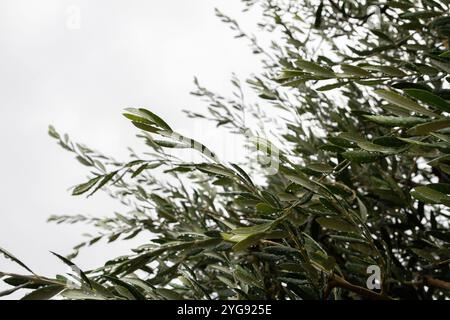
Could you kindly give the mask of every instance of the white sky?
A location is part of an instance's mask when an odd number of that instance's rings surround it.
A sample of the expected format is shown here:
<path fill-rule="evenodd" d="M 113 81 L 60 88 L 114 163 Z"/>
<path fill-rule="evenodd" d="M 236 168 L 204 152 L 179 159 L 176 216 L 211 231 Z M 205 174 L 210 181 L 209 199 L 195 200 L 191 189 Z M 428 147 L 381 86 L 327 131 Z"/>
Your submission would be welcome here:
<path fill-rule="evenodd" d="M 240 21 L 244 28 L 254 30 L 255 14 L 241 14 L 242 5 L 239 0 L 71 0 L 0 0 L 0 65 L 1 155 L 0 162 L 2 170 L 0 222 L 0 246 L 12 252 L 37 272 L 50 275 L 67 270 L 48 250 L 67 255 L 73 245 L 82 240 L 83 229 L 79 227 L 48 224 L 45 219 L 52 214 L 88 214 L 103 216 L 122 209 L 119 204 L 101 193 L 88 199 L 70 196 L 67 188 L 84 181 L 88 171 L 47 136 L 47 124 L 53 124 L 59 131 L 66 132 L 75 140 L 125 161 L 127 155 L 126 146 L 132 146 L 143 152 L 144 148 L 135 138 L 136 130 L 120 115 L 124 107 L 147 107 L 167 120 L 171 126 L 184 133 L 194 132 L 194 136 L 207 143 L 218 138 L 209 132 L 201 132 L 193 121 L 187 121 L 181 110 L 185 108 L 201 110 L 204 105 L 200 100 L 188 94 L 193 88 L 192 77 L 197 76 L 203 85 L 221 93 L 230 92 L 229 79 L 233 71 L 243 80 L 249 73 L 258 71 L 259 63 L 244 40 L 233 38 L 233 32 L 214 15 L 215 6 Z M 109 258 L 126 253 L 133 243 L 129 241 L 107 246 L 95 246 L 83 251 L 75 261 L 84 269 L 97 266 Z M 67 28 L 69 6 L 76 6 L 81 12 L 80 29 Z M 0 259 L 0 270 L 15 272 L 26 272 L 4 259 Z"/>

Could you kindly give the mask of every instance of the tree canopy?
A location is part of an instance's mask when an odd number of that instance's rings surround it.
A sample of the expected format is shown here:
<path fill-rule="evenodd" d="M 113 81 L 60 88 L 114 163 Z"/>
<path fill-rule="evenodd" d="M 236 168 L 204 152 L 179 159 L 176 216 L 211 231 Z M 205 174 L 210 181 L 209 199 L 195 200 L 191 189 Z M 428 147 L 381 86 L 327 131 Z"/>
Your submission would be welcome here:
<path fill-rule="evenodd" d="M 49 278 L 36 275 L 32 269 L 4 249 L 0 251 L 26 269 L 30 274 L 0 273 L 1 278 L 12 287 L 3 296 L 22 289 L 30 289 L 24 299 L 48 299 L 58 295 L 68 299 L 444 299 L 450 298 L 450 210 L 450 20 L 448 0 L 304 0 L 300 1 L 242 0 L 247 11 L 261 8 L 260 32 L 273 39 L 270 46 L 261 45 L 256 37 L 245 32 L 235 20 L 217 10 L 216 15 L 232 29 L 236 37 L 247 39 L 256 57 L 262 61 L 264 71 L 242 83 L 233 77 L 235 91 L 230 98 L 211 91 L 196 82 L 194 93 L 207 103 L 205 111 L 187 110 L 186 117 L 212 122 L 244 138 L 245 144 L 254 151 L 248 162 L 240 164 L 230 163 L 216 157 L 215 148 L 181 135 L 164 120 L 149 110 L 142 108 L 127 109 L 123 114 L 139 131 L 138 136 L 152 152 L 142 155 L 132 152 L 130 161 L 123 163 L 71 140 L 50 127 L 49 134 L 90 170 L 90 179 L 74 188 L 73 196 L 91 195 L 102 189 L 129 207 L 130 211 L 105 218 L 92 218 L 81 215 L 49 217 L 52 223 L 90 223 L 99 229 L 99 234 L 76 246 L 69 256 L 55 255 L 74 270 L 73 274 Z M 79 250 L 100 241 L 118 241 L 132 238 L 148 230 L 153 236 L 126 256 L 117 257 L 94 270 L 82 270 L 72 262 Z M 192 163 L 176 157 L 178 149 L 188 149 L 203 156 L 203 161 Z M 253 98 L 244 98 L 248 90 Z"/>

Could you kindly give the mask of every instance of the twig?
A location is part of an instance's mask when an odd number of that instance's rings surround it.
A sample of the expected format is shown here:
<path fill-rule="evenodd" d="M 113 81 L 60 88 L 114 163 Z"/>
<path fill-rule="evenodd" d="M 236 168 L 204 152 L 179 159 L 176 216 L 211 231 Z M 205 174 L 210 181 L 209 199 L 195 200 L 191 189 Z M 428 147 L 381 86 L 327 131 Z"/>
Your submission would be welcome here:
<path fill-rule="evenodd" d="M 450 291 L 450 283 L 447 282 L 439 279 L 434 278 L 430 276 L 424 276 L 423 279 L 423 285 L 425 285 Z"/>
<path fill-rule="evenodd" d="M 362 287 L 350 283 L 343 278 L 337 275 L 333 274 L 330 279 L 324 291 L 324 295 L 323 296 L 325 300 L 327 299 L 330 294 L 332 289 L 339 287 L 348 290 L 366 298 L 373 300 L 393 300 L 389 296 L 383 295 Z"/>

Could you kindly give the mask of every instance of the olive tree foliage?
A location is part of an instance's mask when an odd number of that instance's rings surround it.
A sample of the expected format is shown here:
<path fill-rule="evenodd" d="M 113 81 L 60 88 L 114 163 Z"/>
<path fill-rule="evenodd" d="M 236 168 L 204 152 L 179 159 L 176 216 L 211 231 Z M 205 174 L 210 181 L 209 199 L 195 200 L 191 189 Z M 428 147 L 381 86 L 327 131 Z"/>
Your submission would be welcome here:
<path fill-rule="evenodd" d="M 131 209 L 127 212 L 106 218 L 92 218 L 81 215 L 51 217 L 50 221 L 58 223 L 90 223 L 99 229 L 99 233 L 76 247 L 74 253 L 66 257 L 55 254 L 75 272 L 51 278 L 39 276 L 12 254 L 2 249 L 5 255 L 27 269 L 28 275 L 1 273 L 4 281 L 12 286 L 4 295 L 22 289 L 29 289 L 25 299 L 42 299 L 60 296 L 69 299 L 445 299 L 450 297 L 450 234 L 449 230 L 450 204 L 450 53 L 449 48 L 450 20 L 448 0 L 343 0 L 303 1 L 243 0 L 246 10 L 260 9 L 263 14 L 258 27 L 272 39 L 270 46 L 261 46 L 255 37 L 241 30 L 237 22 L 218 11 L 217 16 L 231 27 L 236 37 L 248 40 L 256 58 L 261 59 L 265 71 L 242 84 L 234 78 L 235 93 L 227 98 L 197 84 L 194 93 L 207 102 L 207 110 L 186 111 L 187 117 L 211 121 L 235 134 L 244 136 L 263 161 L 240 164 L 229 163 L 215 156 L 214 148 L 179 134 L 165 121 L 147 109 L 127 109 L 123 115 L 140 131 L 139 136 L 152 152 L 142 155 L 132 152 L 130 162 L 120 162 L 72 141 L 50 127 L 50 135 L 90 170 L 90 180 L 73 188 L 73 195 L 91 195 L 102 189 Z M 126 256 L 117 257 L 94 270 L 81 270 L 71 262 L 79 250 L 97 242 L 129 239 L 149 230 L 149 239 Z M 190 163 L 176 156 L 180 147 L 202 155 L 203 161 Z M 246 99 L 245 94 L 250 88 L 256 99 Z M 262 183 L 256 183 L 256 176 L 264 178 Z"/>

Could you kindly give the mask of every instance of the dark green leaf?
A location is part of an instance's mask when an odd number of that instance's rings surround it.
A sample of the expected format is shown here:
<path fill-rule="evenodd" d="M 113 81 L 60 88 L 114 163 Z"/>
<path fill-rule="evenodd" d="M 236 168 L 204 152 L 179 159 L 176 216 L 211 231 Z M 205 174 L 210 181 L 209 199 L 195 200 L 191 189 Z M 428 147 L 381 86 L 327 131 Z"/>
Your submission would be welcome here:
<path fill-rule="evenodd" d="M 1 253 L 7 258 L 13 261 L 21 266 L 31 273 L 34 274 L 34 272 L 27 266 L 21 261 L 13 255 L 4 249 L 0 247 L 0 253 Z"/>
<path fill-rule="evenodd" d="M 87 192 L 97 184 L 103 177 L 104 176 L 98 176 L 96 177 L 91 179 L 87 182 L 79 185 L 74 188 L 72 194 L 73 195 L 79 195 L 83 194 Z"/>
<path fill-rule="evenodd" d="M 80 276 L 87 285 L 92 288 L 92 286 L 91 282 L 84 272 L 79 268 L 72 262 L 68 259 L 56 253 L 52 252 L 51 253 L 57 257 L 67 265 L 73 269 L 73 271 L 75 271 L 80 274 Z"/>
<path fill-rule="evenodd" d="M 315 220 L 320 224 L 320 225 L 328 229 L 330 229 L 345 232 L 358 232 L 359 229 L 355 226 L 350 224 L 339 218 L 335 218 L 329 217 L 331 218 L 324 217 L 320 217 Z"/>
<path fill-rule="evenodd" d="M 415 102 L 393 91 L 383 90 L 376 90 L 375 93 L 384 99 L 400 107 L 410 111 L 417 112 L 417 113 L 433 117 L 438 117 L 440 116 L 426 109 Z"/>
<path fill-rule="evenodd" d="M 376 161 L 380 159 L 380 155 L 375 153 L 364 151 L 347 151 L 342 153 L 342 156 L 352 162 L 359 163 L 368 163 Z"/>
<path fill-rule="evenodd" d="M 427 122 L 429 123 L 421 124 L 417 125 L 409 129 L 407 132 L 410 135 L 426 135 L 430 133 L 431 132 L 440 130 L 446 128 L 450 127 L 450 120 L 436 120 L 438 121 Z"/>
<path fill-rule="evenodd" d="M 427 122 L 428 120 L 423 118 L 415 117 L 405 117 L 387 116 L 365 115 L 364 117 L 371 121 L 384 126 L 393 127 L 410 127 L 419 124 Z"/>
<path fill-rule="evenodd" d="M 307 72 L 309 72 L 318 76 L 327 77 L 335 77 L 335 75 L 333 71 L 329 69 L 319 65 L 313 62 L 302 60 L 296 60 L 296 65 L 303 70 Z"/>
<path fill-rule="evenodd" d="M 431 106 L 443 111 L 450 112 L 450 104 L 443 99 L 429 91 L 418 89 L 405 89 L 404 91 L 410 96 Z"/>
<path fill-rule="evenodd" d="M 64 290 L 64 287 L 59 285 L 50 285 L 48 286 L 42 287 L 33 291 L 22 298 L 22 300 L 48 300 L 60 293 L 60 292 Z"/>

